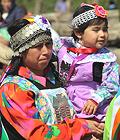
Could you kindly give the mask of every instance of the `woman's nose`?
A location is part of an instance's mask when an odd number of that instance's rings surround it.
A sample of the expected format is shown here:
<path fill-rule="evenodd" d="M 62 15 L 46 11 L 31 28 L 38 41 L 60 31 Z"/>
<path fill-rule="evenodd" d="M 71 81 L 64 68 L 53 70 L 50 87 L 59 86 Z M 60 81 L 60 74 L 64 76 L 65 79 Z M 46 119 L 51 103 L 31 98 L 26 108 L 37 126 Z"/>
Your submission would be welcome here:
<path fill-rule="evenodd" d="M 44 44 L 43 43 L 42 51 L 44 54 L 48 54 L 50 51 L 50 49 Z"/>

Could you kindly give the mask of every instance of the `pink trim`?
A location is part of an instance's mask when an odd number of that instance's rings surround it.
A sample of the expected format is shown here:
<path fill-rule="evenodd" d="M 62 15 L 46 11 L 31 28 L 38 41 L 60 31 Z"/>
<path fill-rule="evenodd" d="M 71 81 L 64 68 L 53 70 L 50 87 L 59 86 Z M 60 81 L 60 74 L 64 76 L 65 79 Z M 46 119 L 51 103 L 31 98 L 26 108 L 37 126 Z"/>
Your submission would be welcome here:
<path fill-rule="evenodd" d="M 88 54 L 81 54 L 81 55 L 77 57 L 74 59 L 69 71 L 67 78 L 67 82 L 71 77 L 75 67 L 75 65 L 78 61 L 83 60 L 86 56 L 87 58 Z"/>

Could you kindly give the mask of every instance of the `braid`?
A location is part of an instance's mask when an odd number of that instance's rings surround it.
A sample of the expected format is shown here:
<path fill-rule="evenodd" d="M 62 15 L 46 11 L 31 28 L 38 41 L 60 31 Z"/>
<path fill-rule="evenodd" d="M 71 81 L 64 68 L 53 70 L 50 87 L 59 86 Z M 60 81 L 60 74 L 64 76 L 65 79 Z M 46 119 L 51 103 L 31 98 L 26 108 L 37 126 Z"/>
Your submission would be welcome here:
<path fill-rule="evenodd" d="M 17 75 L 18 74 L 18 70 L 19 68 L 22 64 L 22 62 L 21 57 L 16 56 L 18 57 L 13 57 L 12 61 L 11 62 L 12 67 L 7 73 L 7 75 Z"/>

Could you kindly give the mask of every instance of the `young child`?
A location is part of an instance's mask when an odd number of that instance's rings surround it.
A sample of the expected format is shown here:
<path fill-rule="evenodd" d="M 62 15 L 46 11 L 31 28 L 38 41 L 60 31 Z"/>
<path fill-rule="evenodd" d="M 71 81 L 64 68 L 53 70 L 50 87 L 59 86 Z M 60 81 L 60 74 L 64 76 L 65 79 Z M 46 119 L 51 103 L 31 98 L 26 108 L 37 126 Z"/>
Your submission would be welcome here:
<path fill-rule="evenodd" d="M 111 52 L 105 48 L 108 38 L 108 28 L 107 11 L 103 7 L 96 4 L 86 4 L 82 3 L 78 8 L 73 15 L 72 26 L 73 30 L 72 37 L 62 39 L 63 46 L 60 49 L 58 54 L 59 62 L 59 71 L 67 89 L 68 95 L 72 102 L 77 113 L 76 117 L 89 119 L 96 120 L 100 122 L 104 122 L 107 108 L 111 100 L 117 92 L 119 83 L 118 65 L 116 62 L 116 56 Z"/>

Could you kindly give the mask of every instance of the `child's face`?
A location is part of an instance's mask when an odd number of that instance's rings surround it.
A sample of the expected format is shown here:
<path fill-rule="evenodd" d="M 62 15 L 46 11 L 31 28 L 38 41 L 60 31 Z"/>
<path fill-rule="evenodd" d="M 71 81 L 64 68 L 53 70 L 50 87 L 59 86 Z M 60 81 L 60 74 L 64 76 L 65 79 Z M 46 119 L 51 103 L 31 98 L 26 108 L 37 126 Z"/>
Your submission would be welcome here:
<path fill-rule="evenodd" d="M 108 38 L 108 27 L 105 26 L 105 23 L 100 24 L 102 25 L 92 25 L 87 27 L 81 37 L 82 37 L 81 41 L 83 46 L 85 47 L 89 47 L 100 48 L 104 47 L 107 42 Z"/>
<path fill-rule="evenodd" d="M 5 12 L 9 12 L 10 9 L 12 4 L 11 0 L 1 0 L 1 3 Z"/>

